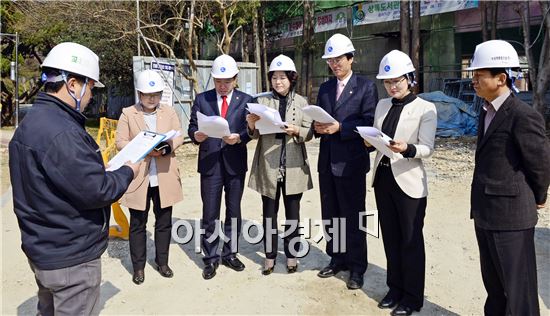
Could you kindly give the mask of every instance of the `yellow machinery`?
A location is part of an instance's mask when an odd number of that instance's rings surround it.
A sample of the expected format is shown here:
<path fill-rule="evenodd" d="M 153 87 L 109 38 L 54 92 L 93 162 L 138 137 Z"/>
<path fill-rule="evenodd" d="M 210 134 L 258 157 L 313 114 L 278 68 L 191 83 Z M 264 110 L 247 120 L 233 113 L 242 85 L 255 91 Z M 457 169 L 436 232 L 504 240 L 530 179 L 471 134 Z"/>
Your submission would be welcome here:
<path fill-rule="evenodd" d="M 103 149 L 102 140 L 104 136 L 104 144 L 105 146 L 101 153 L 105 164 L 116 154 L 115 138 L 117 123 L 119 121 L 102 117 L 100 120 L 100 125 L 96 141 Z M 111 226 L 109 229 L 109 237 L 116 237 L 128 240 L 129 236 L 129 225 L 128 220 L 121 207 L 118 201 L 111 205 L 112 213 L 115 220 L 118 226 Z"/>

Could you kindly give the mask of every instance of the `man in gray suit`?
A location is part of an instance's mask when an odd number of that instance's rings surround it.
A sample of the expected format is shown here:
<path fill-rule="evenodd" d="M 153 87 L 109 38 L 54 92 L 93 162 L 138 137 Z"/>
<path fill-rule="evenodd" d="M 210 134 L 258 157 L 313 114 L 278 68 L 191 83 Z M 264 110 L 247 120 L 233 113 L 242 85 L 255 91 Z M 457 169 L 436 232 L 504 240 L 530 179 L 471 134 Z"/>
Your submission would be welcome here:
<path fill-rule="evenodd" d="M 480 259 L 483 282 L 488 294 L 484 308 L 485 315 L 539 315 L 536 259 L 534 245 L 534 228 L 537 222 L 537 209 L 543 208 L 546 201 L 548 188 L 550 181 L 550 145 L 545 133 L 544 121 L 540 113 L 514 96 L 509 89 L 514 89 L 511 70 L 519 67 L 518 55 L 509 43 L 499 40 L 493 40 L 479 44 L 476 48 L 472 64 L 468 70 L 473 70 L 473 86 L 477 94 L 486 101 L 479 120 L 479 129 L 471 194 L 471 216 L 474 220 L 477 240 L 480 252 Z"/>

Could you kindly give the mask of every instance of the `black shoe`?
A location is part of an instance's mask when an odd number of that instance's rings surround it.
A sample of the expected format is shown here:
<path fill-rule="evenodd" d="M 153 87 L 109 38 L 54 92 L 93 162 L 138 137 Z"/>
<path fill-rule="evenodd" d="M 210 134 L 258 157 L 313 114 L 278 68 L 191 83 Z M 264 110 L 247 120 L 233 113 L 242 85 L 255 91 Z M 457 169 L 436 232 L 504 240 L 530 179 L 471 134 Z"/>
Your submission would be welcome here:
<path fill-rule="evenodd" d="M 222 264 L 236 271 L 242 271 L 245 269 L 245 265 L 236 257 L 230 257 L 226 258 L 222 258 Z"/>
<path fill-rule="evenodd" d="M 270 274 L 274 271 L 274 267 L 276 263 L 275 259 L 274 261 L 273 259 L 273 265 L 269 267 L 268 266 L 269 262 L 267 261 L 271 259 L 266 259 L 266 262 L 264 264 L 264 269 L 262 271 L 262 275 L 264 275 L 266 276 Z"/>
<path fill-rule="evenodd" d="M 213 278 L 216 274 L 216 270 L 218 267 L 218 262 L 216 262 L 212 263 L 206 264 L 204 268 L 203 269 L 202 275 L 205 280 L 207 280 Z"/>
<path fill-rule="evenodd" d="M 399 304 L 391 313 L 392 316 L 408 316 L 412 314 L 414 310 L 415 311 L 420 311 L 420 308 L 414 309 L 405 305 L 401 304 Z"/>
<path fill-rule="evenodd" d="M 162 276 L 166 278 L 172 278 L 174 274 L 170 267 L 167 265 L 160 265 L 162 266 L 157 266 L 157 270 L 160 274 Z"/>
<path fill-rule="evenodd" d="M 287 273 L 292 274 L 290 273 L 294 273 L 296 272 L 298 268 L 298 264 L 297 264 L 293 266 L 287 266 Z"/>
<path fill-rule="evenodd" d="M 347 283 L 347 288 L 351 290 L 354 290 L 359 289 L 363 287 L 364 281 L 363 274 L 358 273 L 354 272 L 351 272 Z"/>
<path fill-rule="evenodd" d="M 291 274 L 296 272 L 298 268 L 298 263 L 296 258 L 287 258 L 287 273 Z"/>
<path fill-rule="evenodd" d="M 134 271 L 134 273 L 132 279 L 133 282 L 138 285 L 144 282 L 144 270 L 140 269 L 142 270 L 138 270 Z"/>
<path fill-rule="evenodd" d="M 343 271 L 347 271 L 347 268 L 343 267 L 343 266 L 330 263 L 330 264 L 322 269 L 318 272 L 317 276 L 321 278 L 326 278 L 331 277 L 337 274 L 338 272 Z"/>
<path fill-rule="evenodd" d="M 391 295 L 389 293 L 379 302 L 378 307 L 382 309 L 388 309 L 392 308 L 396 306 L 400 300 L 396 297 Z"/>

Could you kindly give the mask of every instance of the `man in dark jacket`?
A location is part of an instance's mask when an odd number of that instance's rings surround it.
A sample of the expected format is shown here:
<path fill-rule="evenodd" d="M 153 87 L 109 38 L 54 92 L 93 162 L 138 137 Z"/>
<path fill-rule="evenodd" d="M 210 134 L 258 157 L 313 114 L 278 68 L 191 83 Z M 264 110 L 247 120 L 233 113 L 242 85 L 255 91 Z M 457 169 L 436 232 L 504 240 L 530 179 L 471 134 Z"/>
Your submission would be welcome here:
<path fill-rule="evenodd" d="M 369 155 L 361 137 L 356 131 L 356 126 L 373 126 L 375 108 L 378 101 L 376 85 L 365 77 L 353 73 L 352 66 L 355 50 L 350 39 L 342 34 L 334 34 L 325 44 L 325 52 L 322 58 L 326 60 L 335 77 L 320 85 L 317 104 L 334 118 L 337 122 L 329 123 L 314 122 L 316 137 L 321 137 L 318 165 L 322 218 L 330 224 L 325 228 L 328 235 L 326 251 L 331 258 L 330 263 L 317 274 L 322 278 L 331 277 L 343 270 L 350 270 L 350 275 L 347 284 L 348 289 L 355 290 L 363 287 L 363 276 L 367 268 L 367 255 L 366 232 L 360 229 L 360 214 L 366 211 L 366 175 L 369 170 Z M 342 236 L 346 241 L 341 241 Z"/>
<path fill-rule="evenodd" d="M 203 206 L 201 226 L 204 230 L 201 240 L 204 266 L 202 275 L 205 280 L 213 278 L 216 274 L 220 259 L 222 264 L 236 271 L 243 271 L 246 266 L 237 258 L 238 248 L 238 240 L 240 235 L 242 222 L 241 211 L 241 203 L 244 187 L 244 181 L 247 170 L 247 152 L 246 145 L 250 140 L 247 130 L 246 113 L 246 104 L 252 101 L 252 97 L 247 94 L 235 89 L 237 80 L 238 68 L 234 59 L 228 55 L 221 55 L 214 60 L 211 72 L 214 81 L 215 89 L 209 90 L 197 95 L 192 108 L 188 132 L 190 138 L 195 144 L 199 144 L 198 171 L 201 175 L 201 195 Z M 210 116 L 221 116 L 227 120 L 231 134 L 220 138 L 210 137 L 199 130 L 197 112 Z M 225 192 L 226 213 L 222 228 L 218 229 L 220 214 L 222 191 Z M 224 243 L 220 257 L 218 253 L 219 243 Z M 222 242 L 219 241 L 222 233 L 224 237 Z"/>
<path fill-rule="evenodd" d="M 511 78 L 512 68 L 519 68 L 519 60 L 516 50 L 508 43 L 501 40 L 493 40 L 479 44 L 476 48 L 472 64 L 469 70 L 473 70 L 473 86 L 477 94 L 485 100 L 484 108 L 481 112 L 477 145 L 475 156 L 475 166 L 471 191 L 471 216 L 474 220 L 476 236 L 479 248 L 482 278 L 488 295 L 484 307 L 485 315 L 540 315 L 538 299 L 536 258 L 534 240 L 535 226 L 537 222 L 537 209 L 543 208 L 547 198 L 547 192 L 550 181 L 550 145 L 545 134 L 544 121 L 540 113 L 514 96 L 510 90 L 514 88 Z"/>
<path fill-rule="evenodd" d="M 90 49 L 75 43 L 61 43 L 52 49 L 42 65 L 45 93 L 39 94 L 31 110 L 20 124 L 9 145 L 9 163 L 14 205 L 22 237 L 22 248 L 34 273 L 38 288 L 38 313 L 42 315 L 63 315 L 98 314 L 99 288 L 101 280 L 101 266 L 100 257 L 107 247 L 110 210 L 110 205 L 124 193 L 138 169 L 139 164 L 126 165 L 113 172 L 106 172 L 98 146 L 85 129 L 85 117 L 81 113 L 89 103 L 94 85 L 100 88 L 98 58 Z"/>

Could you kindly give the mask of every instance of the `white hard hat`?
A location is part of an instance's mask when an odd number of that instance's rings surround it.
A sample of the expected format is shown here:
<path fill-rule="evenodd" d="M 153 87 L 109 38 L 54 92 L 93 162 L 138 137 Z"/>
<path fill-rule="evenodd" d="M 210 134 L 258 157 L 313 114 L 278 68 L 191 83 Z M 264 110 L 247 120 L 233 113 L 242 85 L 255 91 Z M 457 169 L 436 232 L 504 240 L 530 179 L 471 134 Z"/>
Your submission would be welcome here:
<path fill-rule="evenodd" d="M 276 71 L 292 71 L 296 72 L 296 68 L 294 63 L 292 59 L 287 56 L 280 54 L 272 60 L 272 61 L 269 68 L 269 72 Z"/>
<path fill-rule="evenodd" d="M 164 81 L 160 75 L 157 71 L 148 69 L 141 72 L 138 77 L 136 88 L 136 90 L 142 93 L 153 93 L 163 91 L 165 85 Z"/>
<path fill-rule="evenodd" d="M 393 50 L 385 55 L 382 59 L 379 66 L 379 72 L 376 78 L 379 79 L 388 79 L 397 78 L 404 75 L 415 71 L 413 64 L 409 56 L 403 52 L 398 50 Z"/>
<path fill-rule="evenodd" d="M 86 77 L 95 81 L 95 87 L 105 87 L 99 80 L 99 59 L 97 55 L 87 47 L 76 43 L 68 42 L 57 44 L 48 54 L 41 66 L 65 71 Z"/>
<path fill-rule="evenodd" d="M 347 36 L 337 33 L 330 37 L 326 43 L 324 52 L 323 59 L 338 57 L 345 54 L 349 53 L 353 53 L 355 50 L 353 45 L 351 41 Z"/>
<path fill-rule="evenodd" d="M 232 78 L 238 74 L 239 70 L 237 66 L 236 62 L 231 56 L 223 54 L 217 57 L 213 62 L 211 73 L 212 77 L 221 79 Z"/>
<path fill-rule="evenodd" d="M 518 68 L 520 67 L 518 55 L 516 51 L 510 43 L 502 40 L 490 40 L 477 45 L 474 54 L 471 66 L 466 69 L 469 70 L 473 70 L 487 68 Z"/>

